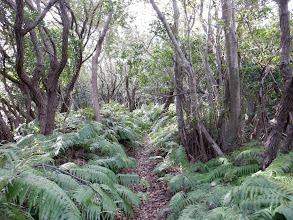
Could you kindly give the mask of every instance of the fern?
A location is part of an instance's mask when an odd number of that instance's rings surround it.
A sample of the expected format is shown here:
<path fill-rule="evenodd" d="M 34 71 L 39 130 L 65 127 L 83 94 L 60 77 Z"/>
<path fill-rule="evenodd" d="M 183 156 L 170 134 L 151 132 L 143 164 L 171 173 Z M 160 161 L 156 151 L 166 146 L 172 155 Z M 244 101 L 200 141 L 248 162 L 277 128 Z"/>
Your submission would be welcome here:
<path fill-rule="evenodd" d="M 138 175 L 124 174 L 119 174 L 117 175 L 119 179 L 119 181 L 120 183 L 125 186 L 136 184 L 137 186 L 140 182 L 139 177 Z"/>
<path fill-rule="evenodd" d="M 250 216 L 249 217 L 250 220 L 271 220 L 273 219 L 271 210 L 268 208 L 264 208 L 266 209 L 261 209 L 255 212 Z"/>
<path fill-rule="evenodd" d="M 266 173 L 270 175 L 274 175 L 272 176 L 283 174 L 287 172 L 292 168 L 293 164 L 293 152 L 290 152 L 290 153 L 277 157 L 270 165 L 266 170 L 265 173 Z"/>
<path fill-rule="evenodd" d="M 198 175 L 197 174 L 193 174 L 188 172 L 184 172 L 184 173 L 179 174 L 175 176 L 171 179 L 170 178 L 169 184 L 170 190 L 171 192 L 175 192 L 179 190 L 182 186 L 187 187 L 189 190 L 194 189 L 195 189 L 198 182 L 196 181 L 196 177 L 198 177 Z"/>
<path fill-rule="evenodd" d="M 293 220 L 293 202 L 289 202 L 291 203 L 285 204 L 280 206 L 275 209 L 272 215 L 274 218 L 275 219 L 280 219 Z"/>
<path fill-rule="evenodd" d="M 180 215 L 178 219 L 179 220 L 190 220 L 195 219 L 197 212 L 197 206 L 199 205 L 195 204 L 192 204 L 186 207 L 186 208 L 182 210 Z"/>
<path fill-rule="evenodd" d="M 233 167 L 234 166 L 230 163 L 226 163 L 224 164 L 223 164 L 214 169 L 206 175 L 205 180 L 206 182 L 210 182 L 220 178 L 224 177 L 226 173 L 227 173 L 229 169 Z"/>
<path fill-rule="evenodd" d="M 124 146 L 117 141 L 138 147 L 140 143 L 135 139 L 139 138 L 140 120 L 125 111 L 117 113 L 104 112 L 105 120 L 103 124 L 87 120 L 93 115 L 91 111 L 82 111 L 76 112 L 71 112 L 68 118 L 66 131 L 71 133 L 62 134 L 58 133 L 48 136 L 41 135 L 36 133 L 24 136 L 19 136 L 16 144 L 3 145 L 0 150 L 0 188 L 5 198 L 0 198 L 0 217 L 14 219 L 20 219 L 24 218 L 31 219 L 27 211 L 41 219 L 113 219 L 122 213 L 133 217 L 132 206 L 139 206 L 141 197 L 146 198 L 143 194 L 135 194 L 125 186 L 131 184 L 139 184 L 139 177 L 135 175 L 117 174 L 121 168 L 136 168 L 135 158 L 127 157 Z M 54 158 L 62 157 L 62 161 L 70 159 L 62 156 L 68 149 L 76 148 L 85 148 L 84 156 L 91 160 L 84 166 L 79 166 L 71 162 L 66 162 L 59 167 L 48 165 L 54 163 Z M 60 114 L 56 116 L 58 118 L 56 131 L 62 130 L 64 115 Z M 120 109 L 119 105 L 114 108 Z"/>
<path fill-rule="evenodd" d="M 97 122 L 92 121 L 78 131 L 78 135 L 81 140 L 89 139 L 94 138 L 102 134 L 103 129 L 101 124 Z"/>
<path fill-rule="evenodd" d="M 162 173 L 166 172 L 171 166 L 172 165 L 171 161 L 167 160 L 166 161 L 158 163 L 155 168 L 152 172 L 155 174 Z"/>
<path fill-rule="evenodd" d="M 218 207 L 220 208 L 216 208 L 210 211 L 208 215 L 203 218 L 203 219 L 208 220 L 236 220 L 241 219 L 241 215 L 237 210 L 227 207 Z"/>
<path fill-rule="evenodd" d="M 255 148 L 242 149 L 238 151 L 233 152 L 232 154 L 235 158 L 236 161 L 245 159 L 247 161 L 253 159 L 259 162 L 260 162 L 261 156 L 264 150 L 263 148 L 257 147 L 253 147 Z"/>
<path fill-rule="evenodd" d="M 72 147 L 77 143 L 78 139 L 78 137 L 76 133 L 70 133 L 66 134 L 60 135 L 57 137 L 55 144 L 51 147 L 54 149 L 54 154 L 57 155 L 62 152 L 65 152 L 68 148 Z"/>
<path fill-rule="evenodd" d="M 9 184 L 6 190 L 6 196 L 8 201 L 17 202 L 21 205 L 26 201 L 28 201 L 28 210 L 32 210 L 35 206 L 38 211 L 39 219 L 80 219 L 80 214 L 79 210 L 76 206 L 63 190 L 55 183 L 44 178 L 30 173 L 26 173 L 19 177 L 14 179 L 11 184 Z"/>
<path fill-rule="evenodd" d="M 94 183 L 105 184 L 109 185 L 109 186 L 113 187 L 113 183 L 112 181 L 107 174 L 98 170 L 86 168 L 74 168 L 76 169 L 71 169 L 70 172 L 74 175 L 83 179 Z"/>
<path fill-rule="evenodd" d="M 163 126 L 165 122 L 169 117 L 170 116 L 166 116 L 160 119 L 153 125 L 151 129 L 152 129 L 152 133 L 154 134 L 154 133 L 158 132 L 159 129 Z"/>

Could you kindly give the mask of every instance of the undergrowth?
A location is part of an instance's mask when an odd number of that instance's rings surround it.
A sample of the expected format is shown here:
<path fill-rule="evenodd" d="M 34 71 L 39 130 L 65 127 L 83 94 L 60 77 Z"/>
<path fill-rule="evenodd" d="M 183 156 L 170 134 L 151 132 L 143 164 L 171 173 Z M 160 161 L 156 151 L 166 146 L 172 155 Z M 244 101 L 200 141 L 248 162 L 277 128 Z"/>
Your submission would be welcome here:
<path fill-rule="evenodd" d="M 158 219 L 166 212 L 172 214 L 168 214 L 168 220 L 186 220 L 190 219 L 207 220 L 247 219 L 254 220 L 269 220 L 273 219 L 280 220 L 284 219 L 293 220 L 293 178 L 291 173 L 293 166 L 293 152 L 286 154 L 280 154 L 265 171 L 261 170 L 262 155 L 264 150 L 262 143 L 256 142 L 252 142 L 248 143 L 238 150 L 223 157 L 217 157 L 205 163 L 199 162 L 191 165 L 186 159 L 184 148 L 177 143 L 176 138 L 176 119 L 174 111 L 171 105 L 171 110 L 157 120 L 151 128 L 152 130 L 150 138 L 154 147 L 159 154 L 152 158 L 161 160 L 152 172 L 162 175 L 160 180 L 169 184 L 169 190 L 174 194 L 166 208 L 160 212 Z"/>
<path fill-rule="evenodd" d="M 121 169 L 136 168 L 136 163 L 135 159 L 127 156 L 125 152 L 126 148 L 141 146 L 139 140 L 142 135 L 142 131 L 150 126 L 150 121 L 141 119 L 146 114 L 142 112 L 130 113 L 122 105 L 112 103 L 105 105 L 102 111 L 102 123 L 93 121 L 93 109 L 85 109 L 70 113 L 66 121 L 65 133 L 61 133 L 64 124 L 65 114 L 56 114 L 56 129 L 53 135 L 46 136 L 39 134 L 39 124 L 36 120 L 27 125 L 22 125 L 17 131 L 17 142 L 3 145 L 0 149 L 0 219 L 102 219 L 114 219 L 120 216 L 133 216 L 132 206 L 140 206 L 141 199 L 145 199 L 145 194 L 134 194 L 127 186 L 141 183 L 138 175 L 119 174 Z"/>
<path fill-rule="evenodd" d="M 127 109 L 118 104 L 111 103 L 103 107 L 102 114 L 102 123 L 93 122 L 93 109 L 85 109 L 70 113 L 64 126 L 65 114 L 56 115 L 57 126 L 53 135 L 45 136 L 39 134 L 39 123 L 34 121 L 27 125 L 22 125 L 17 131 L 17 142 L 3 145 L 0 149 L 0 219 L 115 219 L 124 216 L 133 216 L 132 206 L 140 206 L 141 199 L 146 199 L 145 194 L 135 194 L 127 187 L 131 184 L 145 183 L 145 179 L 140 180 L 138 176 L 118 173 L 124 168 L 135 168 L 136 162 L 134 158 L 128 157 L 124 151 L 128 148 L 141 146 L 139 141 L 147 129 L 150 133 L 150 140 L 153 147 L 152 151 L 157 154 L 150 159 L 160 160 L 153 172 L 161 175 L 160 181 L 167 182 L 173 195 L 167 207 L 159 213 L 158 218 L 166 212 L 169 220 L 205 219 L 209 220 L 246 219 L 253 220 L 284 219 L 293 220 L 293 179 L 291 171 L 293 167 L 293 153 L 280 154 L 265 171 L 261 170 L 263 147 L 260 142 L 252 142 L 248 143 L 238 150 L 223 157 L 217 157 L 205 163 L 198 162 L 191 165 L 186 159 L 184 148 L 178 144 L 176 115 L 174 105 L 170 106 L 169 110 L 162 115 L 162 106 L 151 104 L 129 113 Z"/>

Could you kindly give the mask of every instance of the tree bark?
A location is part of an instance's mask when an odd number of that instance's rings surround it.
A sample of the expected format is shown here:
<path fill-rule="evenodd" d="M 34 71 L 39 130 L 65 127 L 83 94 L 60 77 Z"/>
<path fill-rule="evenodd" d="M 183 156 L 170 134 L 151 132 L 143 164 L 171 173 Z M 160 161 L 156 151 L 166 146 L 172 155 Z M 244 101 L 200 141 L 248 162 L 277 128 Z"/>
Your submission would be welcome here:
<path fill-rule="evenodd" d="M 193 69 L 191 64 L 186 58 L 182 50 L 181 49 L 177 40 L 173 33 L 169 24 L 165 17 L 157 6 L 154 0 L 150 0 L 150 4 L 151 3 L 159 18 L 163 24 L 174 47 L 178 55 L 183 66 L 188 74 L 189 74 L 190 82 L 191 88 L 190 86 L 192 101 L 191 106 L 192 104 L 192 117 L 196 120 L 200 121 L 200 119 L 197 110 L 197 99 L 196 97 L 197 93 L 196 89 L 197 89 L 194 70 Z M 211 139 L 206 136 L 205 135 L 206 139 L 218 155 L 222 155 L 223 154 L 220 149 L 219 151 L 217 150 L 221 148 L 219 148 L 215 142 L 211 142 Z M 199 129 L 199 133 L 201 133 L 201 131 L 203 135 L 209 134 L 202 131 L 206 131 L 205 127 L 202 123 L 201 126 L 197 122 L 197 128 Z"/>
<path fill-rule="evenodd" d="M 163 108 L 161 114 L 165 113 L 169 108 L 170 105 L 173 99 L 174 89 L 175 88 L 171 88 L 166 98 L 166 100 Z"/>
<path fill-rule="evenodd" d="M 290 152 L 292 150 L 293 144 L 293 114 L 291 111 L 289 114 L 290 128 L 288 129 L 287 136 L 283 143 L 282 148 L 282 150 L 286 152 Z"/>
<path fill-rule="evenodd" d="M 66 64 L 68 56 L 68 45 L 69 25 L 69 21 L 67 13 L 65 9 L 66 8 L 66 4 L 64 0 L 59 0 L 59 9 L 63 27 L 61 53 L 61 58 L 59 63 L 56 50 L 49 50 L 51 49 L 45 38 L 43 37 L 45 47 L 49 52 L 51 66 L 48 75 L 48 79 L 41 79 L 46 82 L 46 92 L 42 91 L 42 88 L 38 84 L 39 79 L 44 76 L 42 70 L 44 61 L 41 48 L 38 41 L 37 36 L 33 29 L 41 22 L 47 12 L 56 1 L 52 0 L 37 19 L 32 24 L 24 14 L 24 5 L 23 0 L 16 0 L 16 5 L 8 0 L 8 4 L 16 11 L 15 26 L 16 45 L 17 49 L 16 58 L 16 71 L 20 79 L 27 87 L 30 92 L 32 100 L 36 103 L 38 114 L 38 118 L 41 124 L 41 134 L 52 134 L 54 129 L 55 116 L 57 100 L 57 90 L 58 80 Z M 35 71 L 33 77 L 31 78 L 24 73 L 24 35 L 29 32 L 30 34 L 32 43 L 33 43 L 37 60 Z M 39 30 L 47 30 L 44 28 L 40 28 Z M 25 29 L 22 28 L 23 24 L 25 24 Z M 51 44 L 55 44 L 52 40 Z"/>
<path fill-rule="evenodd" d="M 2 117 L 2 116 L 0 112 L 0 133 L 2 133 L 2 136 L 4 140 L 7 140 L 11 142 L 14 142 L 13 134 L 12 133 L 8 127 L 7 126 L 5 122 Z"/>
<path fill-rule="evenodd" d="M 126 90 L 128 102 L 129 110 L 131 113 L 135 108 L 135 97 L 137 86 L 138 81 L 135 78 L 132 86 L 132 89 L 130 89 L 129 82 L 129 76 L 127 76 L 125 82 L 126 86 Z"/>
<path fill-rule="evenodd" d="M 94 110 L 95 120 L 99 122 L 101 122 L 100 108 L 99 103 L 98 94 L 97 79 L 97 75 L 98 61 L 101 51 L 103 42 L 107 32 L 109 28 L 110 22 L 112 18 L 113 13 L 112 10 L 108 13 L 108 16 L 104 25 L 103 28 L 101 35 L 99 38 L 96 48 L 96 51 L 92 59 L 92 94 Z"/>
<path fill-rule="evenodd" d="M 263 167 L 264 169 L 270 165 L 272 161 L 276 158 L 280 142 L 282 138 L 282 134 L 287 125 L 289 114 L 293 109 L 293 84 L 292 69 L 290 63 L 290 52 L 291 48 L 290 35 L 290 28 L 288 8 L 288 0 L 280 0 L 279 3 L 280 25 L 281 35 L 281 40 L 280 44 L 281 48 L 280 53 L 280 62 L 279 66 L 281 75 L 285 81 L 285 86 L 280 105 L 276 113 L 275 120 L 276 118 L 276 123 L 273 127 L 269 135 L 269 137 L 265 146 L 265 149 L 263 161 Z"/>
<path fill-rule="evenodd" d="M 185 98 L 183 84 L 183 67 L 180 58 L 180 56 L 176 50 L 175 51 L 175 55 L 174 76 L 175 93 L 176 97 L 176 112 L 178 124 L 178 128 L 179 136 L 183 145 L 183 146 L 188 147 L 188 142 L 187 137 L 186 126 L 184 120 L 183 105 Z M 180 12 L 179 12 L 176 0 L 173 0 L 174 19 L 174 23 L 173 32 L 175 38 L 178 39 L 179 31 L 179 22 Z"/>
<path fill-rule="evenodd" d="M 228 70 L 229 78 L 229 86 L 230 98 L 229 121 L 227 130 L 225 134 L 223 149 L 225 151 L 232 150 L 231 148 L 236 144 L 238 137 L 238 133 L 240 125 L 240 112 L 241 108 L 240 101 L 241 100 L 240 93 L 239 66 L 238 68 L 237 42 L 237 39 L 235 25 L 235 14 L 234 16 L 235 11 L 234 6 L 235 8 L 234 0 L 222 0 L 222 15 L 225 27 L 225 43 L 227 59 Z"/>

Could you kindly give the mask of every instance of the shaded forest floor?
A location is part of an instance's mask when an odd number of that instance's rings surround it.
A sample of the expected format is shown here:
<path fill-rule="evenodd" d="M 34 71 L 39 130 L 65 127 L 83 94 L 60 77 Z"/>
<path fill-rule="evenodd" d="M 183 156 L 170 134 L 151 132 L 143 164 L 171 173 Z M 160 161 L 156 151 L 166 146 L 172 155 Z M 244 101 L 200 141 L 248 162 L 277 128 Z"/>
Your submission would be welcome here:
<path fill-rule="evenodd" d="M 158 162 L 150 160 L 151 145 L 148 143 L 148 139 L 146 137 L 142 147 L 138 147 L 134 148 L 128 151 L 128 155 L 136 159 L 137 163 L 137 168 L 135 169 L 124 170 L 125 173 L 139 175 L 140 179 L 144 178 L 148 181 L 149 185 L 149 190 L 145 185 L 133 186 L 131 188 L 135 193 L 142 192 L 147 194 L 147 200 L 143 200 L 139 208 L 134 207 L 135 220 L 150 220 L 157 219 L 158 213 L 167 206 L 168 203 L 172 196 L 168 189 L 168 184 L 162 182 L 158 180 L 160 176 L 152 173 L 155 167 Z M 159 217 L 159 219 L 166 219 L 166 215 Z M 126 218 L 129 220 L 134 218 Z"/>

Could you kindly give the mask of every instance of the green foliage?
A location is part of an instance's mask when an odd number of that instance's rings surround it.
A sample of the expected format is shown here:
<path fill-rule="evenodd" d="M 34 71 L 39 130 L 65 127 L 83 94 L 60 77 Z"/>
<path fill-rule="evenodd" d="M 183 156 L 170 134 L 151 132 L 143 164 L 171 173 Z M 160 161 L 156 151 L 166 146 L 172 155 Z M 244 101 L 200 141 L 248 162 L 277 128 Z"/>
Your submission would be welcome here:
<path fill-rule="evenodd" d="M 60 116 L 60 123 L 57 127 L 55 134 L 47 136 L 41 135 L 32 131 L 27 131 L 35 134 L 27 134 L 19 131 L 20 135 L 16 144 L 11 143 L 1 146 L 0 153 L 0 216 L 4 219 L 30 219 L 30 215 L 43 219 L 114 219 L 120 213 L 133 217 L 132 206 L 139 206 L 141 199 L 144 195 L 134 193 L 126 187 L 132 184 L 140 184 L 139 175 L 118 174 L 121 169 L 136 168 L 135 158 L 127 157 L 124 149 L 131 143 L 135 143 L 136 139 L 140 138 L 141 126 L 135 122 L 140 120 L 136 117 L 131 120 L 128 112 L 119 105 L 112 103 L 107 107 L 118 111 L 113 113 L 107 109 L 102 111 L 104 115 L 103 124 L 89 120 L 90 112 L 87 108 L 86 113 L 81 116 L 80 112 L 72 112 L 67 121 L 74 121 L 66 129 L 67 133 L 63 134 L 58 132 L 63 125 L 63 115 Z M 77 165 L 79 159 L 84 161 L 82 165 Z M 60 165 L 52 165 L 58 161 L 62 161 Z"/>
<path fill-rule="evenodd" d="M 165 116 L 158 120 L 152 128 L 153 132 L 151 138 L 156 147 L 164 147 L 165 155 L 162 161 L 156 167 L 153 172 L 162 174 L 161 181 L 168 182 L 170 191 L 174 194 L 167 207 L 160 214 L 169 211 L 168 219 L 224 219 L 291 219 L 293 215 L 292 205 L 293 193 L 292 177 L 290 173 L 293 167 L 293 154 L 290 153 L 279 156 L 265 171 L 260 171 L 261 167 L 263 148 L 262 144 L 258 142 L 253 142 L 234 152 L 223 157 L 218 157 L 211 160 L 204 164 L 199 162 L 191 165 L 186 161 L 184 149 L 174 142 L 174 136 L 169 139 L 168 134 L 170 133 L 167 128 L 172 124 L 169 117 Z M 165 174 L 175 166 L 179 168 L 176 175 Z"/>
<path fill-rule="evenodd" d="M 8 185 L 5 193 L 7 200 L 19 203 L 21 205 L 26 201 L 28 201 L 28 211 L 38 213 L 40 219 L 79 219 L 80 213 L 77 207 L 69 197 L 64 190 L 63 190 L 55 183 L 43 177 L 35 175 L 29 172 L 27 172 L 16 178 Z"/>

